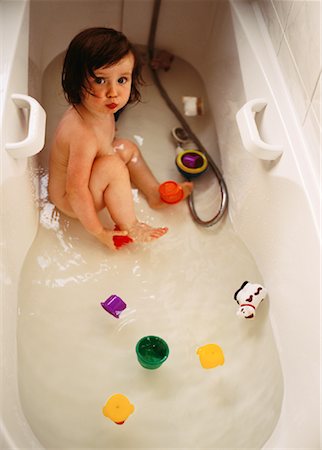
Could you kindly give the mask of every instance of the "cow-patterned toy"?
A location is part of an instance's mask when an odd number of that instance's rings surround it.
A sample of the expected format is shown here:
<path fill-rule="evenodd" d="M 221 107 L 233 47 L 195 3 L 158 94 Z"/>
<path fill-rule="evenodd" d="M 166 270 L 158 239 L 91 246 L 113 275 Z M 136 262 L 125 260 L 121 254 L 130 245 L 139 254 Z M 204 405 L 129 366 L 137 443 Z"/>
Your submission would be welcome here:
<path fill-rule="evenodd" d="M 239 308 L 236 314 L 247 319 L 251 319 L 255 317 L 256 313 L 256 309 L 266 296 L 267 292 L 266 288 L 259 284 L 247 282 L 246 280 L 234 294 L 234 299 L 238 302 Z"/>

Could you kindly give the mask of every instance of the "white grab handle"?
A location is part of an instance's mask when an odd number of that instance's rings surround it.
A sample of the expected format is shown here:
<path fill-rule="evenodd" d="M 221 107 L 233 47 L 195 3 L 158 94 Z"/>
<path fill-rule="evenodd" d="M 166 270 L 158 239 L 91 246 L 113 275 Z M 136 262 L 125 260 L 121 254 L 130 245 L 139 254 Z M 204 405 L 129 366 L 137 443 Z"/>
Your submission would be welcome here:
<path fill-rule="evenodd" d="M 28 132 L 26 138 L 21 141 L 14 143 L 6 143 L 5 148 L 12 157 L 17 158 L 23 158 L 32 156 L 41 151 L 44 146 L 45 140 L 46 113 L 40 104 L 33 98 L 29 96 L 21 94 L 12 94 L 11 98 L 19 108 L 26 108 L 30 109 L 29 116 Z"/>
<path fill-rule="evenodd" d="M 271 145 L 264 142 L 260 137 L 255 120 L 255 116 L 256 112 L 259 112 L 267 106 L 267 101 L 261 97 L 248 102 L 240 109 L 236 115 L 237 122 L 244 148 L 258 158 L 264 160 L 276 160 L 283 152 L 283 147 L 280 145 Z"/>

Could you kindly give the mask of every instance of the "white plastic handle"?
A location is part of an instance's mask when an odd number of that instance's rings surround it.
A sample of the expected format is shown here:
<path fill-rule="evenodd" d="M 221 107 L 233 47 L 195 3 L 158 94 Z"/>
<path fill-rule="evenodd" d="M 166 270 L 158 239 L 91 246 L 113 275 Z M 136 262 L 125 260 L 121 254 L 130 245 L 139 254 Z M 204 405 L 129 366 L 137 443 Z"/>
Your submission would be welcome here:
<path fill-rule="evenodd" d="M 236 115 L 237 122 L 244 148 L 258 158 L 264 160 L 274 160 L 281 156 L 283 152 L 283 147 L 280 145 L 271 145 L 264 142 L 260 137 L 255 119 L 256 112 L 259 112 L 267 106 L 267 101 L 261 97 L 248 102 L 240 109 Z"/>
<path fill-rule="evenodd" d="M 33 98 L 29 96 L 21 94 L 12 94 L 11 98 L 19 108 L 26 108 L 30 109 L 29 116 L 28 132 L 26 138 L 21 141 L 14 143 L 6 143 L 5 148 L 12 157 L 17 158 L 23 158 L 32 156 L 41 151 L 44 146 L 45 140 L 46 113 L 40 104 Z"/>

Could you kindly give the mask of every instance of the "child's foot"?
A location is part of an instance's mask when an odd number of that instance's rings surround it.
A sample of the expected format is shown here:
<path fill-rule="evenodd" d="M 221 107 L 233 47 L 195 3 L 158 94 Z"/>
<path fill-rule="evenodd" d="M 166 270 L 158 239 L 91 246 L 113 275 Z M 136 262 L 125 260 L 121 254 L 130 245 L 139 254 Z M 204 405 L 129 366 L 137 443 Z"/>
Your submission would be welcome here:
<path fill-rule="evenodd" d="M 159 228 L 154 228 L 144 223 L 137 222 L 128 232 L 129 237 L 130 237 L 136 242 L 149 242 L 155 239 L 157 239 L 163 236 L 168 230 L 169 229 L 165 227 Z"/>
<path fill-rule="evenodd" d="M 150 207 L 154 209 L 159 209 L 168 206 L 169 204 L 165 202 L 161 199 L 159 191 L 152 193 L 150 197 L 148 198 L 147 199 Z M 191 182 L 183 182 L 177 184 L 182 188 L 183 192 L 183 195 L 181 201 L 190 195 L 193 189 L 193 183 Z"/>

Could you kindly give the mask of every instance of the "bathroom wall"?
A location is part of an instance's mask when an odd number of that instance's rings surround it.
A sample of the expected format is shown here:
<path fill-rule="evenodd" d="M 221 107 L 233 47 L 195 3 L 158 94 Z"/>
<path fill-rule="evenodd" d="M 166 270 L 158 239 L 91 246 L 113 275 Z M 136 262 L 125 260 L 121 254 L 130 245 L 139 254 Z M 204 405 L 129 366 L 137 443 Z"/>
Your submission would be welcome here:
<path fill-rule="evenodd" d="M 71 0 L 75 4 L 74 9 L 70 8 L 70 1 L 58 0 L 30 0 L 30 23 L 29 46 L 29 93 L 39 101 L 41 100 L 41 81 L 43 72 L 50 62 L 61 52 L 66 49 L 72 38 L 79 32 L 87 27 L 96 26 L 104 26 L 118 29 L 122 29 L 122 1 L 118 0 Z"/>
<path fill-rule="evenodd" d="M 320 112 L 321 100 L 321 32 L 320 28 L 321 22 L 321 0 L 256 0 L 262 13 L 276 53 L 294 105 L 297 111 L 298 117 L 308 142 L 314 165 L 318 168 L 320 163 L 320 144 L 321 122 Z"/>

